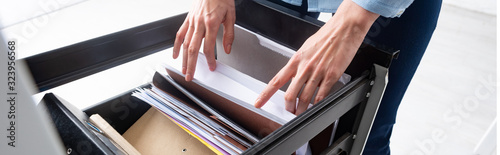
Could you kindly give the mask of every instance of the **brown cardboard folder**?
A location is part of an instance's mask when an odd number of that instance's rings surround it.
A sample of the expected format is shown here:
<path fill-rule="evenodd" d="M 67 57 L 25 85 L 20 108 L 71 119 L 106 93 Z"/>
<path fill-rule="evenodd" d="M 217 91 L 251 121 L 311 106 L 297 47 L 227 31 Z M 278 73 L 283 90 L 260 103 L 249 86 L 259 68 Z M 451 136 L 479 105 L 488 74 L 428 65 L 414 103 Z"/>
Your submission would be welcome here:
<path fill-rule="evenodd" d="M 209 149 L 209 148 L 205 146 L 199 141 L 174 123 L 157 110 L 153 108 L 151 108 L 132 126 L 123 134 L 123 137 L 138 150 L 141 154 L 145 155 L 168 154 L 184 154 L 188 155 L 191 154 L 195 155 L 204 154 L 216 154 Z"/>

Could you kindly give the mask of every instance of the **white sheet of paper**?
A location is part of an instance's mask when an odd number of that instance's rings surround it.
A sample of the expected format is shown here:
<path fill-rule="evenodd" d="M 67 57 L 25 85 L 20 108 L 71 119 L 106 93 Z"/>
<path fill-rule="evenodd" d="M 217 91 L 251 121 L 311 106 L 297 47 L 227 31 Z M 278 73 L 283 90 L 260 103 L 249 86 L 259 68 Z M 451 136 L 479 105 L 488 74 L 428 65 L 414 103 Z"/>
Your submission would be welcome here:
<path fill-rule="evenodd" d="M 208 86 L 218 90 L 245 102 L 246 103 L 253 105 L 258 96 L 261 91 L 265 88 L 266 84 L 248 76 L 224 64 L 217 62 L 217 67 L 215 71 L 210 71 L 207 64 L 206 59 L 204 55 L 200 53 L 198 57 L 198 61 L 196 67 L 196 71 L 194 77 L 197 80 Z M 295 118 L 295 115 L 285 110 L 284 92 L 280 90 L 260 109 L 262 109 L 286 121 L 290 121 L 291 119 Z M 178 59 L 169 58 L 169 59 L 166 64 L 180 71 L 182 70 L 182 59 Z"/>

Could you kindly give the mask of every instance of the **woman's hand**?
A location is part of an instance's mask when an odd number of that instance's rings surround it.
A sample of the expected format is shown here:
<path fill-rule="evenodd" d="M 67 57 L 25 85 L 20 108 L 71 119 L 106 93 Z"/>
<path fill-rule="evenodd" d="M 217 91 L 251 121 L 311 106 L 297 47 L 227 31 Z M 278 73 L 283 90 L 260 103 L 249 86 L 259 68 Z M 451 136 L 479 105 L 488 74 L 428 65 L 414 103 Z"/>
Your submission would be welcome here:
<path fill-rule="evenodd" d="M 234 39 L 235 9 L 234 0 L 200 0 L 195 5 L 191 11 L 188 14 L 184 22 L 181 26 L 176 35 L 173 52 L 173 58 L 176 59 L 179 55 L 181 45 L 183 45 L 183 58 L 182 73 L 186 75 L 186 81 L 191 81 L 193 78 L 196 66 L 198 54 L 201 44 L 203 38 L 205 38 L 203 51 L 206 57 L 210 71 L 214 71 L 216 67 L 214 50 L 215 46 L 217 33 L 222 22 L 224 27 L 223 42 L 225 52 L 229 54 L 231 50 L 231 46 Z"/>
<path fill-rule="evenodd" d="M 314 104 L 326 97 L 334 85 L 349 65 L 370 27 L 379 15 L 368 11 L 364 9 L 350 0 L 344 0 L 340 6 L 337 12 L 324 26 L 308 39 L 289 61 L 277 74 L 270 82 L 255 102 L 255 107 L 259 108 L 263 106 L 275 92 L 290 80 L 292 80 L 285 94 L 286 110 L 297 115 L 305 111 L 311 102 Z M 317 94 L 312 102 L 312 98 L 317 88 Z"/>

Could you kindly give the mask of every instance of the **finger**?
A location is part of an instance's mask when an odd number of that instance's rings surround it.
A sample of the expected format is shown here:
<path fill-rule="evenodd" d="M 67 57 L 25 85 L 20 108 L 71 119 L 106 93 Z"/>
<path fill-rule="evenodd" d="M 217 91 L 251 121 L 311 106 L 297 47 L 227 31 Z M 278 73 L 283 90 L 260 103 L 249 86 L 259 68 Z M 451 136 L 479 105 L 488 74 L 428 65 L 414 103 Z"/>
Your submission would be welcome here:
<path fill-rule="evenodd" d="M 231 52 L 231 48 L 234 40 L 234 30 L 235 18 L 235 13 L 234 9 L 229 9 L 227 13 L 226 14 L 225 19 L 223 23 L 224 28 L 223 31 L 223 43 L 225 52 L 228 54 Z"/>
<path fill-rule="evenodd" d="M 190 44 L 193 33 L 195 29 L 194 24 L 191 19 L 193 18 L 190 18 L 189 21 L 188 30 L 184 40 L 183 47 L 183 57 L 182 72 L 185 76 L 187 70 L 188 56 L 188 48 Z"/>
<path fill-rule="evenodd" d="M 214 50 L 216 42 L 217 32 L 219 28 L 220 24 L 212 20 L 206 20 L 205 23 L 206 31 L 204 43 L 204 50 L 203 50 L 206 57 L 207 61 L 210 71 L 214 71 L 216 67 L 215 55 Z"/>
<path fill-rule="evenodd" d="M 322 81 L 320 85 L 316 96 L 313 104 L 315 104 L 322 100 L 329 94 L 331 89 L 334 85 L 336 82 L 338 78 L 335 78 L 327 76 Z"/>
<path fill-rule="evenodd" d="M 185 81 L 191 81 L 193 78 L 195 72 L 198 55 L 201 44 L 204 34 L 204 26 L 202 25 L 198 25 L 193 35 L 190 45 L 188 49 L 188 55 L 186 75 Z"/>
<path fill-rule="evenodd" d="M 189 21 L 188 23 L 188 18 L 186 18 L 182 25 L 180 27 L 176 34 L 176 38 L 174 44 L 173 54 L 173 58 L 176 59 L 179 55 L 180 49 L 184 40 L 186 34 L 188 29 Z"/>
<path fill-rule="evenodd" d="M 278 73 L 269 83 L 264 89 L 259 96 L 254 104 L 255 108 L 261 108 L 273 95 L 276 91 L 284 85 L 292 78 L 295 73 L 294 69 L 288 66 L 283 67 Z"/>
<path fill-rule="evenodd" d="M 285 94 L 285 106 L 286 110 L 292 113 L 295 113 L 296 106 L 297 102 L 297 98 L 299 93 L 307 80 L 311 75 L 310 75 L 312 71 L 312 67 L 306 66 L 307 67 L 303 70 L 299 70 L 297 74 L 290 84 Z"/>
<path fill-rule="evenodd" d="M 185 75 L 187 70 L 187 69 L 188 53 L 186 48 L 183 48 L 183 54 L 182 69 L 182 74 Z M 184 45 L 183 47 L 185 47 Z"/>
<path fill-rule="evenodd" d="M 299 96 L 299 100 L 295 114 L 298 115 L 304 112 L 307 108 L 310 103 L 313 96 L 315 92 L 318 87 L 320 79 L 319 81 L 317 78 L 317 74 L 314 74 L 307 82 Z"/>

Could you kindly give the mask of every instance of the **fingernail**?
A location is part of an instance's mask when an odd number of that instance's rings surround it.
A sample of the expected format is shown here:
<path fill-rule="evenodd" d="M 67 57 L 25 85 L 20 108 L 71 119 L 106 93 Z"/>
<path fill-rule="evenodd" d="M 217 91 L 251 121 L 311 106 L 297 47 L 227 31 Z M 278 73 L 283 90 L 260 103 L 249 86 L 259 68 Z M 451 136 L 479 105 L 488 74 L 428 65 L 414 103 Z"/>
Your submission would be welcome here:
<path fill-rule="evenodd" d="M 261 107 L 260 102 L 261 104 L 261 99 L 262 98 L 258 97 L 255 102 L 254 105 L 256 108 L 260 108 Z"/>
<path fill-rule="evenodd" d="M 191 74 L 186 74 L 186 76 L 185 80 L 187 81 L 191 81 L 193 77 L 192 76 Z"/>
<path fill-rule="evenodd" d="M 294 104 L 290 103 L 285 103 L 288 105 L 293 105 L 294 107 L 285 106 L 285 109 L 291 113 L 294 114 L 295 112 L 295 106 L 296 106 L 294 102 Z"/>
<path fill-rule="evenodd" d="M 320 96 L 317 96 L 316 99 L 315 99 L 313 104 L 315 104 L 322 100 L 324 98 Z"/>
<path fill-rule="evenodd" d="M 226 52 L 228 55 L 231 51 L 231 44 L 227 44 L 229 45 L 226 45 Z"/>
<path fill-rule="evenodd" d="M 209 69 L 210 71 L 214 71 L 215 69 L 215 65 L 209 65 Z"/>
<path fill-rule="evenodd" d="M 186 69 L 186 67 L 182 67 L 182 74 L 186 74 L 187 67 Z"/>

